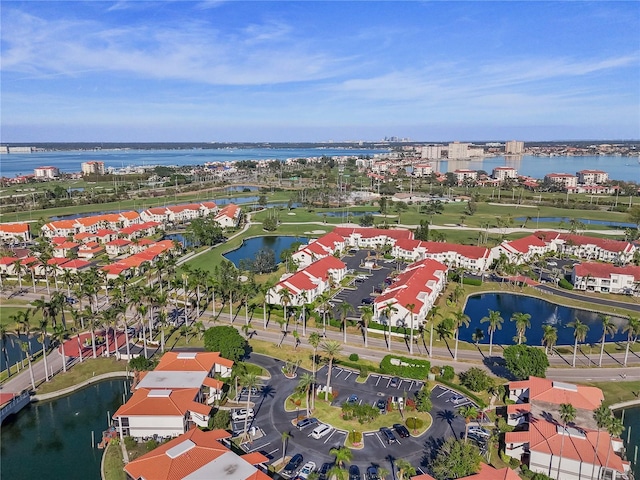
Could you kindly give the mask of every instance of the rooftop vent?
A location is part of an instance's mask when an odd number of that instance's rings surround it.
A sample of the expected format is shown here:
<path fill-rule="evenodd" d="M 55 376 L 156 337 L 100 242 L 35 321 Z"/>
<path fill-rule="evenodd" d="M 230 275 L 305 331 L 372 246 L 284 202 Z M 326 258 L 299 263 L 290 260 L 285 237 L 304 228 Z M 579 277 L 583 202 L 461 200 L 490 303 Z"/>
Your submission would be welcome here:
<path fill-rule="evenodd" d="M 180 359 L 195 359 L 197 355 L 197 352 L 179 352 L 177 358 Z"/>
<path fill-rule="evenodd" d="M 194 442 L 188 439 L 167 450 L 165 453 L 169 458 L 174 459 L 182 455 L 190 450 L 196 446 Z"/>
<path fill-rule="evenodd" d="M 579 391 L 577 385 L 563 382 L 559 382 L 555 381 L 552 384 L 553 388 L 554 388 L 571 391 L 575 392 Z"/>
<path fill-rule="evenodd" d="M 167 389 L 158 389 L 156 390 L 150 390 L 148 394 L 149 399 L 150 398 L 167 398 L 171 395 L 172 391 L 173 390 Z"/>

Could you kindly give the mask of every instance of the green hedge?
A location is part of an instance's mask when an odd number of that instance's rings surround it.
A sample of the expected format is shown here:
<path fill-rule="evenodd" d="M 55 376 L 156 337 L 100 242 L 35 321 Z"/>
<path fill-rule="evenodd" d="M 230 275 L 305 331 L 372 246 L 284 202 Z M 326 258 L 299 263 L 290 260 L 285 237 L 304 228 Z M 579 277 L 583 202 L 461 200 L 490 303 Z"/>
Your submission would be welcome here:
<path fill-rule="evenodd" d="M 334 359 L 334 365 L 338 365 L 344 367 L 360 372 L 362 371 L 363 366 L 356 362 L 351 362 L 353 361 Z M 384 373 L 380 368 L 370 367 L 365 367 L 368 371 L 372 371 L 376 373 Z"/>
<path fill-rule="evenodd" d="M 382 373 L 420 380 L 426 379 L 430 370 L 430 362 L 425 360 L 421 360 L 394 355 L 386 355 L 382 360 L 380 364 L 380 369 Z M 393 365 L 391 362 L 392 359 L 396 359 L 402 362 L 409 364 L 408 366 L 398 365 Z"/>
<path fill-rule="evenodd" d="M 447 386 L 464 394 L 470 398 L 475 401 L 475 402 L 480 408 L 484 408 L 488 405 L 480 398 L 472 392 L 466 388 L 462 386 L 449 381 L 445 380 L 440 377 L 436 377 L 437 381 Z"/>
<path fill-rule="evenodd" d="M 370 322 L 368 328 L 381 331 L 388 332 L 389 327 L 376 322 Z M 397 327 L 391 326 L 391 332 L 406 335 L 410 335 L 410 329 L 405 327 Z M 414 329 L 414 335 L 418 335 L 416 329 Z"/>
<path fill-rule="evenodd" d="M 561 288 L 569 290 L 573 290 L 574 287 L 573 286 L 566 278 L 561 278 L 559 281 L 558 286 Z"/>
<path fill-rule="evenodd" d="M 482 280 L 480 279 L 474 278 L 470 278 L 464 277 L 463 280 L 463 284 L 467 285 L 476 286 L 481 286 L 482 284 Z"/>

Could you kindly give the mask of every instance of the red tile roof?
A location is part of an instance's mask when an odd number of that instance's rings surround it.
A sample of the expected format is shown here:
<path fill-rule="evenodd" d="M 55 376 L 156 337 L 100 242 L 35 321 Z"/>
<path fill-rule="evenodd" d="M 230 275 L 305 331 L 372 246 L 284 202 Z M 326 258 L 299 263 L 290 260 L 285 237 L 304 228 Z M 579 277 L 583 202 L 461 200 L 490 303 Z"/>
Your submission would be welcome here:
<path fill-rule="evenodd" d="M 189 411 L 197 411 L 199 414 L 203 407 L 207 409 L 207 413 L 211 412 L 211 407 L 202 404 L 196 401 L 200 390 L 199 388 L 189 388 L 169 390 L 156 389 L 138 388 L 134 392 L 130 399 L 115 412 L 114 417 L 125 416 L 177 416 L 182 417 Z M 165 392 L 161 395 L 157 395 L 156 392 Z"/>
<path fill-rule="evenodd" d="M 186 352 L 167 352 L 162 357 L 154 371 L 203 371 L 208 372 L 212 371 L 215 365 L 221 365 L 230 368 L 233 366 L 234 362 L 221 356 L 219 352 L 198 352 L 194 354 L 189 354 Z"/>
<path fill-rule="evenodd" d="M 628 275 L 633 276 L 636 281 L 640 280 L 640 266 L 635 266 L 631 265 L 627 266 L 616 266 L 612 264 L 591 262 L 575 265 L 574 269 L 576 276 L 582 277 L 591 276 L 595 278 L 610 278 L 611 275 Z"/>
<path fill-rule="evenodd" d="M 345 238 L 346 238 L 353 234 L 355 235 L 359 235 L 363 238 L 371 238 L 381 236 L 386 236 L 393 239 L 408 238 L 413 238 L 413 233 L 411 230 L 403 229 L 386 229 L 358 227 L 336 227 L 333 232 Z"/>
<path fill-rule="evenodd" d="M 591 237 L 582 235 L 568 234 L 560 234 L 558 238 L 565 241 L 565 243 L 571 243 L 578 246 L 589 245 L 593 245 L 603 250 L 614 252 L 627 252 L 633 247 L 630 243 L 625 241 L 621 241 L 603 238 Z"/>
<path fill-rule="evenodd" d="M 0 226 L 0 231 L 11 233 L 25 233 L 29 231 L 29 224 L 25 223 L 2 223 Z"/>
<path fill-rule="evenodd" d="M 537 400 L 556 404 L 571 403 L 575 408 L 591 410 L 595 410 L 600 405 L 604 398 L 602 390 L 596 387 L 555 382 L 546 378 L 532 377 L 527 380 L 510 382 L 508 387 L 512 390 L 519 389 L 529 389 L 529 402 Z"/>
<path fill-rule="evenodd" d="M 544 247 L 547 245 L 542 239 L 535 235 L 531 235 L 515 240 L 502 242 L 518 252 L 524 253 L 528 253 L 531 247 Z"/>

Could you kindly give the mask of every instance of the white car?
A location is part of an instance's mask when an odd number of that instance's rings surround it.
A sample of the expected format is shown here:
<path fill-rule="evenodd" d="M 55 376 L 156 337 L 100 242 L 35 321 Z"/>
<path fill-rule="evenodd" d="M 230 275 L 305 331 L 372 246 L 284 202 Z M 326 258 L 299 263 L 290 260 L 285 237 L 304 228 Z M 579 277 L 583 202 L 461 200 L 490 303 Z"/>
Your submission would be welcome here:
<path fill-rule="evenodd" d="M 468 434 L 473 434 L 486 438 L 490 437 L 490 431 L 489 433 L 486 429 L 479 427 L 470 427 L 468 431 L 470 433 Z"/>
<path fill-rule="evenodd" d="M 316 439 L 319 439 L 325 436 L 330 433 L 333 429 L 334 428 L 329 425 L 325 424 L 321 424 L 315 428 L 311 433 L 311 436 Z"/>
<path fill-rule="evenodd" d="M 459 395 L 455 394 L 457 395 L 454 395 L 448 400 L 455 405 L 457 405 L 466 401 L 466 398 L 463 396 Z"/>
<path fill-rule="evenodd" d="M 310 474 L 314 472 L 316 468 L 316 464 L 312 461 L 308 461 L 310 462 L 305 463 L 298 475 L 299 478 L 303 479 L 307 479 Z"/>
<path fill-rule="evenodd" d="M 247 409 L 242 409 L 234 410 L 232 413 L 232 419 L 235 421 L 241 420 L 245 420 L 247 418 L 253 418 L 254 414 L 254 410 L 251 408 Z"/>

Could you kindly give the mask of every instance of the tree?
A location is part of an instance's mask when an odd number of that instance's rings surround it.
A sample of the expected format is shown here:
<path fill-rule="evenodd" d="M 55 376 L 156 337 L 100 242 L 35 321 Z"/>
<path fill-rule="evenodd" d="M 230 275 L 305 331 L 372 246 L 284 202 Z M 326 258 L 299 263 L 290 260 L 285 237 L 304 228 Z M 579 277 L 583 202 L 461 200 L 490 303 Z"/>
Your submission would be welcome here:
<path fill-rule="evenodd" d="M 557 332 L 557 328 L 551 325 L 543 325 L 543 330 L 542 343 L 545 347 L 545 353 L 553 353 L 553 348 L 557 341 L 558 337 Z"/>
<path fill-rule="evenodd" d="M 541 349 L 524 345 L 512 345 L 504 348 L 503 356 L 506 363 L 506 368 L 511 372 L 513 376 L 520 380 L 526 379 L 530 376 L 545 377 L 546 370 L 549 366 L 549 362 L 546 354 Z"/>
<path fill-rule="evenodd" d="M 425 241 L 429 241 L 429 222 L 425 219 L 421 220 L 419 225 L 414 232 L 414 238 L 417 240 Z"/>
<path fill-rule="evenodd" d="M 515 321 L 516 327 L 518 340 L 518 344 L 522 344 L 527 328 L 530 328 L 531 324 L 530 321 L 531 315 L 527 313 L 518 312 L 514 312 L 511 317 L 511 321 Z"/>
<path fill-rule="evenodd" d="M 618 330 L 618 328 L 608 315 L 599 315 L 602 324 L 603 332 L 601 342 L 601 346 L 599 360 L 599 367 L 602 367 L 602 362 L 606 337 L 607 335 L 611 335 L 613 337 Z"/>
<path fill-rule="evenodd" d="M 410 330 L 409 347 L 410 354 L 413 355 L 414 351 L 413 350 L 414 337 L 413 339 L 414 333 L 414 310 L 416 305 L 414 304 L 406 304 L 405 307 L 409 312 L 410 322 L 409 326 Z"/>
<path fill-rule="evenodd" d="M 578 348 L 578 343 L 584 341 L 586 337 L 589 327 L 577 318 L 572 322 L 568 323 L 567 326 L 574 329 L 574 339 L 575 339 L 573 356 L 572 367 L 576 368 L 575 367 L 577 350 Z"/>
<path fill-rule="evenodd" d="M 635 204 L 627 212 L 627 217 L 629 221 L 635 224 L 637 229 L 640 230 L 640 205 Z"/>
<path fill-rule="evenodd" d="M 434 475 L 437 480 L 443 480 L 466 477 L 479 471 L 482 457 L 477 446 L 473 444 L 458 440 L 454 437 L 449 437 L 440 448 L 435 458 L 431 464 L 431 469 Z"/>
<path fill-rule="evenodd" d="M 389 352 L 391 349 L 391 326 L 392 328 L 391 321 L 392 315 L 398 311 L 396 307 L 391 303 L 389 303 L 384 306 L 383 310 L 383 314 L 388 327 L 388 343 L 387 343 Z"/>
<path fill-rule="evenodd" d="M 485 371 L 477 367 L 472 367 L 464 372 L 460 373 L 460 383 L 465 387 L 475 392 L 479 392 L 487 390 L 493 386 L 493 380 Z"/>
<path fill-rule="evenodd" d="M 627 319 L 627 324 L 624 326 L 622 331 L 627 333 L 627 341 L 624 362 L 624 366 L 627 367 L 628 356 L 631 343 L 635 343 L 635 342 L 640 334 L 640 318 L 629 315 Z"/>
<path fill-rule="evenodd" d="M 398 480 L 408 480 L 416 474 L 416 470 L 411 464 L 411 463 L 404 459 L 398 459 L 394 461 L 395 466 L 398 470 Z"/>
<path fill-rule="evenodd" d="M 490 339 L 489 356 L 492 356 L 493 335 L 496 330 L 501 330 L 504 320 L 501 316 L 500 312 L 498 311 L 489 310 L 489 315 L 481 319 L 481 323 L 489 322 L 488 330 Z"/>
<path fill-rule="evenodd" d="M 42 343 L 42 350 L 44 363 L 45 373 L 45 378 L 48 383 L 49 379 L 49 375 L 47 357 L 46 346 L 47 336 L 48 318 L 44 317 L 38 322 L 39 334 L 38 340 Z"/>
<path fill-rule="evenodd" d="M 247 401 L 246 408 L 248 412 L 251 404 L 251 393 L 252 389 L 256 387 L 259 383 L 257 375 L 254 373 L 247 373 L 242 376 L 240 380 L 240 384 L 248 390 Z M 249 415 L 246 415 L 244 422 L 244 436 L 247 437 L 248 431 L 248 425 Z"/>
<path fill-rule="evenodd" d="M 209 351 L 220 352 L 221 356 L 235 362 L 239 361 L 244 355 L 248 346 L 247 342 L 235 328 L 227 325 L 223 325 L 208 328 L 204 334 L 204 343 L 205 349 Z"/>
<path fill-rule="evenodd" d="M 622 419 L 611 415 L 611 416 L 606 426 L 607 431 L 610 436 L 610 440 L 608 443 L 608 448 L 606 460 L 604 465 L 608 465 L 611 451 L 611 446 L 613 438 L 617 438 L 621 435 L 625 428 Z"/>
<path fill-rule="evenodd" d="M 154 365 L 153 361 L 141 355 L 140 356 L 133 358 L 128 362 L 129 368 L 135 371 L 147 371 L 152 369 Z"/>
<path fill-rule="evenodd" d="M 357 223 L 359 223 L 361 227 L 369 227 L 373 225 L 373 217 L 370 213 L 366 213 L 360 217 L 360 221 Z"/>
<path fill-rule="evenodd" d="M 291 438 L 291 434 L 288 432 L 283 432 L 281 433 L 282 447 L 282 455 L 281 462 L 283 465 L 286 455 L 286 451 L 288 444 L 288 439 Z"/>
<path fill-rule="evenodd" d="M 600 406 L 596 408 L 593 412 L 593 420 L 596 422 L 598 434 L 596 438 L 596 443 L 594 451 L 594 456 L 597 455 L 600 437 L 600 432 L 602 428 L 607 428 L 610 423 L 613 416 L 612 411 L 605 405 L 601 404 Z M 598 460 L 594 459 L 592 469 L 591 475 L 591 479 L 594 479 L 595 466 Z"/>
<path fill-rule="evenodd" d="M 341 447 L 335 448 L 330 449 L 329 454 L 335 457 L 335 463 L 341 468 L 345 468 L 346 464 L 350 463 L 353 456 L 353 452 L 349 448 L 345 447 Z"/>
<path fill-rule="evenodd" d="M 346 344 L 347 342 L 347 316 L 353 311 L 353 307 L 347 302 L 342 302 L 339 306 L 341 320 L 343 331 L 343 343 Z"/>
<path fill-rule="evenodd" d="M 304 393 L 305 395 L 306 413 L 308 418 L 310 415 L 310 397 L 311 391 L 315 382 L 314 376 L 308 373 L 304 373 L 301 377 L 296 388 L 300 393 Z"/>
<path fill-rule="evenodd" d="M 67 369 L 66 365 L 67 363 L 65 351 L 65 346 L 64 344 L 67 337 L 68 332 L 64 324 L 60 324 L 53 328 L 53 332 L 52 339 L 59 343 L 61 347 L 62 354 L 63 372 L 66 373 Z"/>
<path fill-rule="evenodd" d="M 470 322 L 470 317 L 467 315 L 459 308 L 458 310 L 454 312 L 454 320 L 455 340 L 454 361 L 457 361 L 457 357 L 459 338 L 459 329 L 463 326 L 468 327 Z"/>
<path fill-rule="evenodd" d="M 321 339 L 320 335 L 316 332 L 312 332 L 309 336 L 308 341 L 310 345 L 311 345 L 313 349 L 313 353 L 312 364 L 314 384 L 312 385 L 311 398 L 312 404 L 311 409 L 315 408 L 315 391 L 316 367 L 317 349 L 320 343 Z"/>
<path fill-rule="evenodd" d="M 3 323 L 0 323 L 0 344 L 2 347 L 2 352 L 5 359 L 5 363 L 7 367 L 8 377 L 12 376 L 11 375 L 11 367 L 6 346 L 7 346 L 7 342 L 9 338 L 9 330 L 7 325 Z"/>
<path fill-rule="evenodd" d="M 335 341 L 327 341 L 322 343 L 320 347 L 327 356 L 328 354 L 329 360 L 326 389 L 325 396 L 325 401 L 328 401 L 328 397 L 329 393 L 331 377 L 333 362 L 334 358 L 341 352 L 342 346 L 339 342 Z"/>
<path fill-rule="evenodd" d="M 368 327 L 370 322 L 373 318 L 374 314 L 373 307 L 365 305 L 360 308 L 361 314 L 361 320 L 360 324 L 364 337 L 364 344 L 365 348 L 368 348 Z"/>
<path fill-rule="evenodd" d="M 564 431 L 561 440 L 561 446 L 559 455 L 558 460 L 558 465 L 556 478 L 561 478 L 560 474 L 562 457 L 565 439 L 566 435 L 567 425 L 575 419 L 577 412 L 575 407 L 571 404 L 564 403 L 560 405 L 560 417 L 564 425 L 563 424 Z"/>
<path fill-rule="evenodd" d="M 468 406 L 463 406 L 458 409 L 457 412 L 465 421 L 465 443 L 468 439 L 468 430 L 470 421 L 478 416 L 478 411 L 476 407 L 471 405 L 466 405 Z"/>

